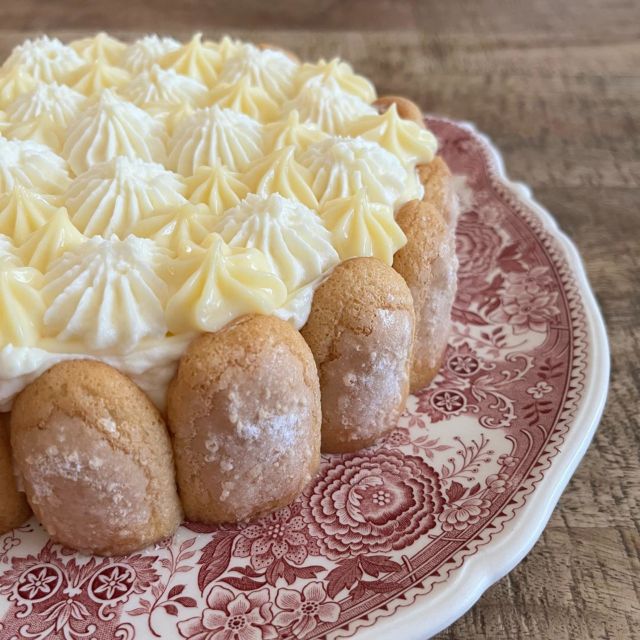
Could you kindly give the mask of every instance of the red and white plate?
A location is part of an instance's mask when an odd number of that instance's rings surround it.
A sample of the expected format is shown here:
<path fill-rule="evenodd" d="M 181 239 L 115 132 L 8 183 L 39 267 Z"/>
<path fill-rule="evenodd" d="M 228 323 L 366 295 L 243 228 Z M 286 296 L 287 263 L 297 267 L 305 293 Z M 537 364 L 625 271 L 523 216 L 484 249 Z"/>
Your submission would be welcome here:
<path fill-rule="evenodd" d="M 468 125 L 433 118 L 428 124 L 440 138 L 441 153 L 457 177 L 463 208 L 458 227 L 459 286 L 450 345 L 441 372 L 430 386 L 410 399 L 404 416 L 386 442 L 355 454 L 324 456 L 321 471 L 304 496 L 291 506 L 249 525 L 214 528 L 185 524 L 171 541 L 128 557 L 107 559 L 82 556 L 51 543 L 35 520 L 0 538 L 0 636 L 5 639 L 188 638 L 194 640 L 232 640 L 348 638 L 423 640 L 453 622 L 495 581 L 518 564 L 540 535 L 562 491 L 592 438 L 605 402 L 610 357 L 603 323 L 575 249 L 548 214 L 532 201 L 527 188 L 507 182 L 499 156 L 488 141 Z"/>

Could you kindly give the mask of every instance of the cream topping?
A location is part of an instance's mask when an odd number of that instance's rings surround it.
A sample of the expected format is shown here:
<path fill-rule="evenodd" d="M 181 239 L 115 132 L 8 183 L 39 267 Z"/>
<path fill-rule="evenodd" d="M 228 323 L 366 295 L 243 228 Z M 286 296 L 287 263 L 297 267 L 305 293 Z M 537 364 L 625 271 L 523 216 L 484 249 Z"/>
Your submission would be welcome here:
<path fill-rule="evenodd" d="M 361 139 L 333 137 L 311 145 L 300 157 L 300 162 L 311 170 L 314 177 L 313 190 L 320 203 L 324 203 L 332 199 L 346 197 L 365 188 L 369 200 L 395 207 L 411 199 L 422 197 L 421 185 L 414 170 L 405 168 L 398 158 L 376 143 Z"/>
<path fill-rule="evenodd" d="M 316 213 L 298 201 L 285 198 L 277 194 L 264 197 L 251 194 L 236 207 L 228 211 L 219 221 L 216 229 L 227 243 L 233 247 L 253 247 L 261 250 L 269 265 L 269 270 L 276 274 L 285 284 L 289 292 L 293 292 L 315 280 L 335 265 L 338 261 L 338 255 L 331 244 L 329 232 L 325 229 Z"/>
<path fill-rule="evenodd" d="M 202 33 L 196 33 L 189 42 L 172 51 L 165 54 L 158 61 L 160 65 L 166 69 L 172 68 L 179 73 L 198 80 L 208 86 L 216 82 L 223 60 L 221 54 L 213 43 L 202 42 Z"/>
<path fill-rule="evenodd" d="M 139 39 L 129 45 L 124 53 L 122 63 L 124 67 L 132 74 L 138 74 L 149 68 L 167 54 L 177 51 L 181 45 L 177 40 L 169 37 L 163 37 L 153 34 Z"/>
<path fill-rule="evenodd" d="M 87 63 L 68 75 L 67 82 L 76 91 L 86 96 L 90 96 L 108 88 L 118 89 L 128 83 L 131 77 L 128 71 L 122 68 L 108 64 L 104 59 L 98 59 Z"/>
<path fill-rule="evenodd" d="M 304 85 L 296 96 L 282 107 L 285 115 L 294 110 L 299 112 L 301 120 L 314 123 L 322 130 L 333 134 L 342 133 L 348 124 L 354 120 L 363 116 L 377 114 L 376 110 L 370 105 L 357 96 L 343 90 L 334 78 L 330 77 L 324 82 L 320 82 L 317 78 L 313 78 Z"/>
<path fill-rule="evenodd" d="M 127 86 L 122 90 L 123 94 L 137 106 L 144 107 L 151 105 L 169 105 L 176 106 L 186 103 L 194 105 L 201 105 L 209 93 L 206 85 L 195 79 L 179 74 L 173 69 L 164 70 L 159 65 L 155 64 L 148 69 L 135 76 Z"/>
<path fill-rule="evenodd" d="M 18 251 L 25 265 L 36 268 L 43 273 L 47 271 L 52 263 L 67 251 L 82 243 L 86 238 L 70 221 L 66 208 L 60 208 L 49 217 L 48 221 L 39 228 L 31 233 L 20 247 Z"/>
<path fill-rule="evenodd" d="M 85 61 L 70 47 L 63 44 L 59 39 L 42 36 L 34 39 L 28 39 L 22 44 L 15 47 L 10 55 L 0 69 L 0 75 L 7 71 L 18 67 L 36 81 L 51 82 L 64 82 L 67 74 L 82 66 Z"/>
<path fill-rule="evenodd" d="M 48 305 L 43 319 L 45 335 L 58 341 L 75 343 L 92 352 L 107 350 L 117 353 L 127 353 L 145 339 L 160 339 L 168 331 L 163 313 L 168 293 L 167 286 L 156 273 L 163 255 L 152 241 L 131 236 L 124 240 L 96 237 L 79 244 L 55 261 L 45 276 L 42 294 Z"/>
<path fill-rule="evenodd" d="M 253 248 L 230 248 L 219 235 L 215 234 L 210 237 L 210 245 L 203 253 L 197 252 L 187 265 L 185 281 L 168 302 L 166 316 L 170 330 L 175 333 L 190 331 L 216 331 L 235 318 L 248 313 L 270 314 L 286 300 L 286 286 L 270 269 L 269 262 L 263 253 Z"/>
<path fill-rule="evenodd" d="M 318 84 L 337 84 L 342 90 L 355 96 L 367 103 L 373 102 L 377 97 L 374 85 L 365 77 L 354 73 L 351 65 L 335 57 L 328 62 L 322 59 L 315 63 L 305 63 L 300 68 L 296 80 L 299 88 L 311 83 Z"/>
<path fill-rule="evenodd" d="M 276 101 L 281 101 L 290 96 L 293 90 L 295 72 L 299 65 L 285 54 L 279 51 L 268 49 L 262 50 L 251 44 L 246 44 L 238 47 L 235 53 L 225 62 L 219 79 L 221 82 L 233 84 L 240 82 L 244 78 L 248 78 L 251 85 L 262 89 Z"/>
<path fill-rule="evenodd" d="M 124 156 L 119 156 L 106 162 L 95 165 L 75 179 L 65 194 L 64 199 L 74 225 L 87 236 L 101 235 L 108 238 L 113 234 L 123 238 L 130 234 L 140 219 L 155 210 L 170 206 L 182 205 L 185 201 L 183 181 L 179 176 L 165 169 L 162 165 Z"/>
<path fill-rule="evenodd" d="M 92 105 L 70 124 L 62 153 L 75 174 L 79 175 L 95 164 L 109 160 L 117 156 L 137 157 L 143 160 L 164 163 L 166 159 L 165 132 L 161 124 L 143 110 L 117 96 L 114 92 L 108 89 L 102 92 Z"/>
<path fill-rule="evenodd" d="M 397 112 L 395 102 L 384 114 L 364 116 L 352 121 L 345 127 L 344 132 L 351 137 L 360 137 L 377 143 L 397 157 L 408 166 L 430 162 L 434 157 L 437 151 L 437 141 L 434 135 L 427 129 L 410 120 L 402 119 Z"/>
<path fill-rule="evenodd" d="M 247 115 L 215 106 L 200 109 L 183 121 L 171 138 L 168 166 L 179 173 L 186 176 L 192 175 L 199 166 L 213 165 L 219 162 L 236 171 L 245 169 L 251 162 L 263 154 L 261 125 Z"/>
<path fill-rule="evenodd" d="M 0 193 L 5 193 L 13 189 L 17 184 L 46 195 L 58 195 L 64 191 L 69 183 L 69 177 L 65 161 L 46 146 L 31 140 L 10 140 L 0 137 Z"/>
<path fill-rule="evenodd" d="M 68 125 L 79 114 L 85 99 L 82 95 L 67 86 L 54 83 L 38 83 L 34 90 L 21 95 L 6 108 L 6 117 L 7 124 L 3 129 L 3 133 L 7 138 L 30 139 L 48 146 L 57 153 L 61 151 Z"/>
<path fill-rule="evenodd" d="M 0 313 L 0 348 L 6 345 L 29 346 L 35 344 L 40 336 L 41 330 L 42 318 L 45 308 L 40 292 L 42 284 L 42 276 L 36 269 L 21 266 L 10 256 L 0 254 L 0 309 L 11 311 Z"/>
<path fill-rule="evenodd" d="M 331 241 L 342 260 L 360 256 L 374 256 L 391 266 L 395 252 L 406 244 L 406 236 L 395 220 L 393 210 L 389 205 L 370 202 L 363 188 L 355 195 L 328 201 L 321 211 L 321 216 L 324 224 L 331 233 Z"/>
<path fill-rule="evenodd" d="M 86 61 L 91 62 L 101 60 L 112 66 L 117 66 L 122 64 L 125 53 L 127 50 L 127 45 L 121 41 L 108 35 L 106 32 L 99 32 L 93 36 L 73 41 L 68 45 Z"/>
<path fill-rule="evenodd" d="M 235 206 L 248 194 L 249 188 L 241 179 L 241 174 L 232 171 L 224 165 L 218 164 L 214 166 L 199 166 L 193 175 L 185 180 L 186 186 L 186 196 L 193 204 L 206 204 L 213 215 L 220 215 L 226 210 Z"/>
<path fill-rule="evenodd" d="M 46 223 L 57 210 L 51 199 L 28 189 L 21 185 L 15 185 L 12 189 L 0 197 L 0 232 L 10 237 L 18 244 L 22 243 L 31 233 Z"/>

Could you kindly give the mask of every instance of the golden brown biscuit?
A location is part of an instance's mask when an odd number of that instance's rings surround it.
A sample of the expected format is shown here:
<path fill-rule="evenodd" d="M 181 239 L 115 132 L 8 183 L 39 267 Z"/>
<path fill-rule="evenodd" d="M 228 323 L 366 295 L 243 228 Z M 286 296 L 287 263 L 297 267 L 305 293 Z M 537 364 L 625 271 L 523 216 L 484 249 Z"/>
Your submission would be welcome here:
<path fill-rule="evenodd" d="M 320 452 L 320 394 L 317 372 L 311 352 L 299 333 L 286 322 L 275 317 L 248 315 L 216 332 L 197 337 L 182 358 L 168 394 L 168 419 L 173 437 L 179 487 L 187 519 L 208 523 L 233 522 L 254 517 L 290 503 L 296 498 L 317 471 Z"/>
<path fill-rule="evenodd" d="M 29 518 L 31 511 L 28 505 L 25 494 L 17 490 L 14 474 L 10 447 L 9 414 L 0 413 L 0 535 L 22 524 Z"/>
<path fill-rule="evenodd" d="M 439 209 L 431 203 L 415 200 L 404 205 L 396 215 L 396 220 L 407 236 L 407 244 L 394 255 L 393 268 L 404 278 L 412 294 L 416 317 L 416 337 L 411 370 L 411 391 L 415 392 L 429 383 L 438 371 L 446 348 L 451 322 L 451 310 L 456 290 L 457 258 L 455 252 L 455 239 L 450 227 L 445 221 Z"/>
<path fill-rule="evenodd" d="M 424 128 L 424 117 L 420 108 L 415 103 L 408 99 L 403 97 L 390 95 L 392 96 L 383 96 L 374 101 L 373 105 L 378 109 L 379 113 L 385 113 L 392 104 L 396 104 L 398 115 L 402 118 L 414 121 L 419 125 Z"/>
<path fill-rule="evenodd" d="M 16 399 L 11 416 L 11 438 L 17 470 L 23 481 L 29 502 L 36 515 L 53 539 L 71 548 L 102 555 L 120 555 L 142 548 L 172 534 L 180 523 L 182 514 L 176 489 L 170 440 L 162 418 L 147 396 L 128 378 L 108 365 L 97 362 L 79 360 L 61 363 L 51 368 L 23 390 Z"/>
<path fill-rule="evenodd" d="M 354 451 L 370 445 L 393 428 L 404 407 L 409 388 L 409 376 L 414 329 L 413 302 L 407 285 L 397 273 L 377 258 L 353 258 L 341 263 L 315 292 L 309 319 L 301 332 L 314 354 L 319 373 L 322 398 L 322 450 L 328 452 Z"/>
<path fill-rule="evenodd" d="M 424 201 L 433 205 L 439 210 L 444 219 L 451 228 L 451 232 L 455 234 L 455 227 L 457 220 L 459 207 L 451 172 L 445 161 L 437 155 L 430 163 L 417 166 L 419 176 L 424 188 Z"/>

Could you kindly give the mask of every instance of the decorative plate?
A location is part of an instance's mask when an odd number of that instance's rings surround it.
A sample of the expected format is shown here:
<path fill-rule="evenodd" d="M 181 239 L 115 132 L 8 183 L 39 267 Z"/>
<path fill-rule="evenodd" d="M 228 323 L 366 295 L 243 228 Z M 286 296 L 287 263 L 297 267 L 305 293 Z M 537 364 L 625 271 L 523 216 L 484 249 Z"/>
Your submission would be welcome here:
<path fill-rule="evenodd" d="M 441 372 L 430 386 L 409 399 L 407 410 L 392 434 L 380 445 L 354 454 L 324 456 L 320 473 L 297 503 L 249 525 L 209 528 L 194 524 L 182 527 L 173 540 L 129 557 L 110 559 L 81 556 L 51 543 L 35 521 L 0 538 L 0 636 L 5 639 L 184 638 L 195 640 L 233 640 L 346 638 L 424 640 L 461 616 L 489 585 L 513 568 L 535 543 L 594 433 L 606 398 L 609 358 L 603 323 L 574 247 L 558 229 L 550 216 L 532 201 L 526 188 L 507 182 L 498 153 L 471 126 L 433 118 L 428 123 L 440 139 L 441 153 L 458 178 L 463 211 L 458 225 L 459 285 L 450 344 Z"/>

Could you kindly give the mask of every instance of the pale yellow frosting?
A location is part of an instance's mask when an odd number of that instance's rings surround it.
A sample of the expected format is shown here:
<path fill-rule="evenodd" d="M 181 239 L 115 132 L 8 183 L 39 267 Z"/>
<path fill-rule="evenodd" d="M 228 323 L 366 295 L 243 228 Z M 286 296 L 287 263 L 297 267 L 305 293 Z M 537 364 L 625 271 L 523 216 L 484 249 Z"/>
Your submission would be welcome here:
<path fill-rule="evenodd" d="M 196 79 L 208 86 L 215 83 L 223 61 L 221 54 L 214 45 L 210 47 L 207 42 L 202 42 L 202 33 L 196 33 L 190 41 L 177 49 L 164 54 L 158 61 L 161 66 L 166 69 L 171 68 L 179 73 Z"/>
<path fill-rule="evenodd" d="M 213 215 L 219 215 L 228 209 L 237 205 L 249 193 L 249 188 L 240 178 L 241 174 L 232 171 L 224 165 L 218 164 L 214 166 L 200 166 L 193 175 L 185 180 L 186 186 L 185 196 L 194 204 L 205 204 Z"/>
<path fill-rule="evenodd" d="M 410 199 L 423 196 L 415 165 L 430 161 L 437 148 L 431 133 L 400 118 L 394 106 L 381 116 L 371 104 L 377 95 L 372 83 L 339 59 L 301 65 L 282 51 L 267 49 L 226 37 L 214 43 L 197 34 L 187 43 L 150 34 L 127 45 L 103 32 L 68 44 L 44 36 L 18 46 L 0 69 L 0 309 L 13 310 L 0 316 L 0 411 L 10 410 L 14 395 L 54 363 L 67 358 L 96 357 L 128 374 L 161 408 L 178 360 L 193 336 L 202 331 L 215 331 L 246 312 L 273 314 L 301 328 L 307 320 L 316 288 L 340 261 L 357 256 L 375 256 L 389 264 L 406 239 L 394 218 L 394 210 Z"/>
<path fill-rule="evenodd" d="M 265 126 L 263 130 L 264 148 L 276 150 L 286 146 L 294 146 L 298 150 L 304 151 L 311 144 L 322 140 L 328 137 L 327 133 L 322 131 L 316 124 L 307 121 L 303 122 L 297 109 L 291 109 L 285 119 L 278 120 Z"/>
<path fill-rule="evenodd" d="M 49 217 L 48 221 L 31 233 L 19 248 L 18 252 L 24 264 L 37 269 L 43 273 L 47 271 L 52 263 L 67 251 L 83 242 L 86 238 L 70 221 L 67 210 L 63 207 L 59 209 Z"/>
<path fill-rule="evenodd" d="M 216 331 L 235 318 L 247 313 L 270 314 L 286 300 L 287 294 L 286 286 L 270 269 L 269 262 L 263 253 L 254 248 L 241 248 L 233 249 L 226 245 L 220 236 L 215 234 L 210 237 L 210 245 L 203 253 L 197 252 L 187 264 L 185 281 L 167 303 L 166 316 L 169 328 L 174 333 L 193 331 Z"/>
<path fill-rule="evenodd" d="M 104 32 L 99 32 L 93 36 L 69 42 L 69 46 L 88 62 L 101 61 L 113 66 L 118 66 L 122 64 L 127 47 L 125 43 L 111 36 Z"/>
<path fill-rule="evenodd" d="M 279 104 L 262 87 L 252 85 L 250 76 L 244 76 L 234 83 L 219 83 L 212 90 L 210 96 L 211 102 L 222 108 L 226 108 L 246 114 L 256 120 L 264 123 L 274 121 L 279 115 Z"/>
<path fill-rule="evenodd" d="M 135 235 L 151 239 L 159 246 L 170 250 L 174 255 L 183 256 L 191 253 L 200 248 L 213 231 L 216 223 L 216 218 L 204 204 L 185 203 L 177 206 L 157 210 L 151 215 L 139 221 L 134 230 Z"/>
<path fill-rule="evenodd" d="M 40 291 L 42 284 L 42 276 L 36 269 L 21 266 L 9 256 L 0 254 L 0 309 L 11 311 L 0 313 L 0 349 L 6 345 L 12 345 L 21 347 L 34 345 L 41 335 L 42 319 L 45 307 Z"/>
<path fill-rule="evenodd" d="M 351 137 L 360 137 L 377 143 L 403 161 L 406 165 L 413 165 L 431 162 L 437 151 L 437 140 L 433 134 L 413 121 L 400 118 L 395 103 L 383 114 L 364 116 L 352 121 L 343 129 L 343 133 Z"/>
<path fill-rule="evenodd" d="M 67 77 L 67 83 L 78 92 L 86 96 L 90 96 L 100 92 L 104 89 L 110 88 L 117 89 L 122 87 L 130 81 L 131 77 L 128 71 L 120 67 L 111 65 L 103 59 L 98 59 L 87 63 L 71 73 Z"/>
<path fill-rule="evenodd" d="M 249 192 L 264 196 L 276 193 L 287 198 L 297 200 L 312 209 L 318 209 L 318 204 L 312 186 L 314 176 L 310 170 L 298 163 L 295 157 L 296 147 L 288 146 L 277 149 L 270 154 L 257 160 L 247 168 L 243 178 Z"/>
<path fill-rule="evenodd" d="M 370 202 L 367 197 L 366 190 L 362 189 L 355 195 L 328 201 L 321 211 L 323 223 L 331 233 L 331 240 L 339 255 L 341 260 L 363 256 L 373 256 L 391 266 L 395 252 L 406 244 L 406 236 L 395 220 L 393 209 L 388 205 Z"/>
<path fill-rule="evenodd" d="M 21 244 L 34 231 L 46 223 L 58 209 L 49 198 L 30 190 L 19 184 L 0 197 L 0 232 L 12 238 L 16 244 Z"/>

